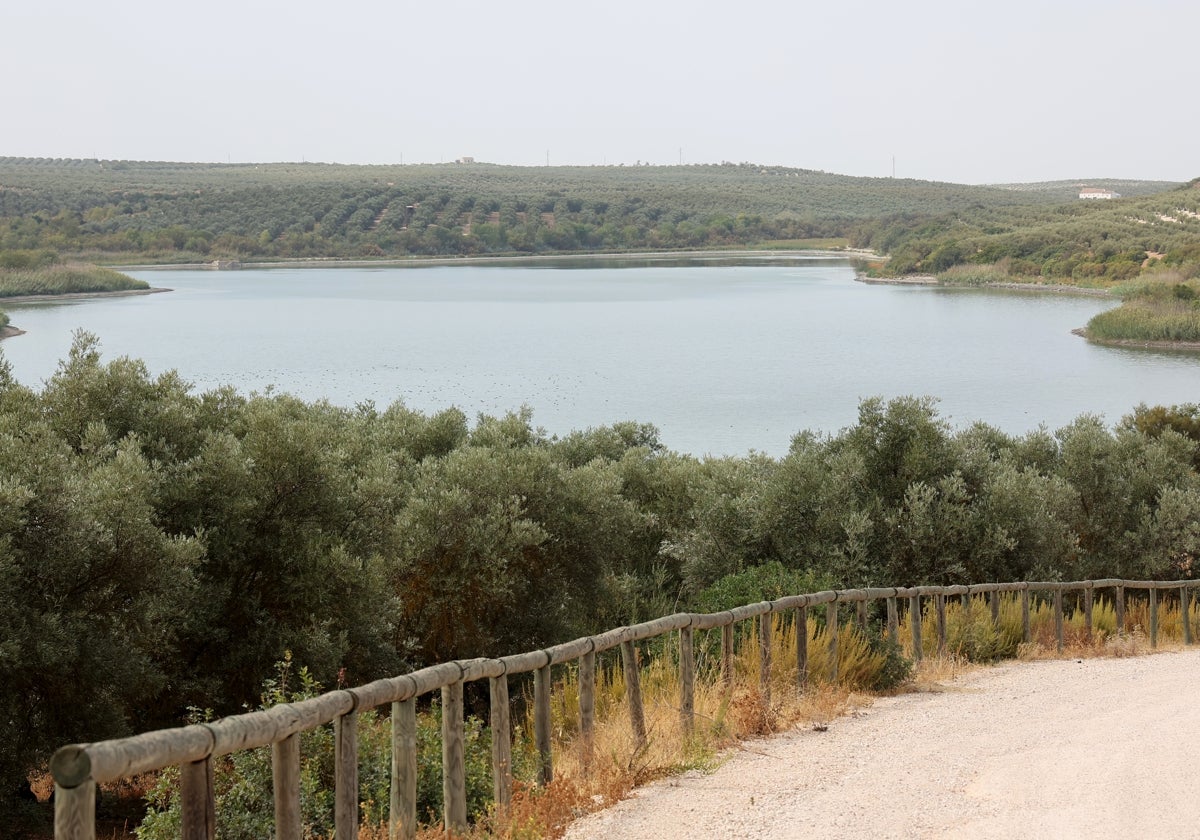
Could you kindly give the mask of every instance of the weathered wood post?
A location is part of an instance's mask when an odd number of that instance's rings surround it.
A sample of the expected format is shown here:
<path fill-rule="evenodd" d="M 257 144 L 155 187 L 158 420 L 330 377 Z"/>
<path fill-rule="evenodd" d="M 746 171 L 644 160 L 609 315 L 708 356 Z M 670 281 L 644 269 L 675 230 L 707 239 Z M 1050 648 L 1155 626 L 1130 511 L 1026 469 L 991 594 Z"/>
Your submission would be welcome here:
<path fill-rule="evenodd" d="M 1085 626 L 1086 639 L 1091 642 L 1093 631 L 1094 589 L 1091 581 L 1088 581 L 1084 592 L 1084 604 Z"/>
<path fill-rule="evenodd" d="M 887 634 L 890 641 L 894 644 L 898 644 L 898 608 L 897 599 L 894 595 L 886 599 L 887 625 Z"/>
<path fill-rule="evenodd" d="M 510 706 L 507 673 L 489 679 L 489 722 L 491 733 L 491 746 L 494 800 L 499 811 L 503 813 L 507 812 L 511 805 L 512 787 Z M 584 686 L 583 669 L 581 666 L 580 685 L 580 698 L 581 710 L 584 702 Z"/>
<path fill-rule="evenodd" d="M 1150 620 L 1150 641 L 1152 649 L 1157 647 L 1159 623 L 1157 596 L 1157 590 L 1156 586 L 1151 586 L 1149 590 Z"/>
<path fill-rule="evenodd" d="M 826 610 L 827 650 L 829 662 L 829 680 L 832 685 L 838 682 L 838 635 L 839 631 L 838 612 L 838 605 L 835 601 L 827 603 Z"/>
<path fill-rule="evenodd" d="M 391 778 L 389 824 L 389 840 L 413 840 L 417 830 L 417 752 L 416 697 L 392 703 L 392 735 Z"/>
<path fill-rule="evenodd" d="M 1054 615 L 1057 652 L 1061 654 L 1064 648 L 1064 627 L 1063 602 L 1061 585 L 1054 590 Z"/>
<path fill-rule="evenodd" d="M 443 785 L 443 824 L 448 835 L 462 832 L 467 826 L 466 804 L 463 702 L 463 682 L 459 680 L 441 688 Z"/>
<path fill-rule="evenodd" d="M 992 590 L 989 594 L 989 604 L 991 612 L 991 616 L 993 627 L 998 629 L 1000 624 L 1000 618 L 999 614 L 1000 604 L 1000 592 L 996 590 Z"/>
<path fill-rule="evenodd" d="M 732 622 L 721 627 L 721 672 L 723 684 L 727 691 L 731 691 L 733 686 L 734 629 Z"/>
<path fill-rule="evenodd" d="M 1180 604 L 1182 628 L 1185 646 L 1192 644 L 1192 639 L 1190 619 L 1190 596 L 1188 586 L 1184 583 L 1180 588 Z"/>
<path fill-rule="evenodd" d="M 694 676 L 695 664 L 693 650 L 693 628 L 690 624 L 680 629 L 680 707 L 681 723 L 684 733 L 689 736 L 694 732 Z"/>
<path fill-rule="evenodd" d="M 1115 590 L 1116 630 L 1119 636 L 1125 632 L 1125 589 L 1123 585 L 1116 585 Z"/>
<path fill-rule="evenodd" d="M 215 792 L 213 767 L 211 757 L 198 761 L 181 764 L 180 772 L 181 840 L 215 840 Z M 357 804 L 357 793 L 355 799 Z"/>
<path fill-rule="evenodd" d="M 939 656 L 944 656 L 946 652 L 947 642 L 946 599 L 944 592 L 940 591 L 935 596 L 935 603 L 937 623 L 938 641 L 937 651 Z"/>
<path fill-rule="evenodd" d="M 639 747 L 646 743 L 646 735 L 644 713 L 640 685 L 640 676 L 635 643 L 631 641 L 626 641 L 621 644 L 624 677 L 626 686 L 626 695 L 630 708 L 630 718 L 631 728 L 636 742 Z"/>
<path fill-rule="evenodd" d="M 919 593 L 910 597 L 909 616 L 913 650 L 912 655 L 914 662 L 919 662 L 923 658 L 922 639 L 922 622 L 921 597 Z"/>
<path fill-rule="evenodd" d="M 95 823 L 96 801 L 96 785 L 90 776 L 74 787 L 65 787 L 56 781 L 54 797 L 55 801 L 55 840 L 96 840 Z"/>
<path fill-rule="evenodd" d="M 808 680 L 808 644 L 809 636 L 807 616 L 807 605 L 796 608 L 795 615 L 797 682 L 798 687 L 803 688 L 807 686 Z"/>
<path fill-rule="evenodd" d="M 1028 643 L 1032 641 L 1030 603 L 1030 594 L 1027 585 L 1021 592 L 1022 635 L 1024 642 Z"/>
<path fill-rule="evenodd" d="M 352 710 L 336 718 L 334 725 L 335 747 L 335 836 L 352 838 L 356 837 L 359 829 L 358 808 L 359 791 L 358 776 L 357 711 Z"/>
<path fill-rule="evenodd" d="M 298 733 L 294 733 L 272 744 L 272 757 L 275 827 L 275 840 L 301 840 L 303 831 L 300 808 L 300 741 Z"/>
<path fill-rule="evenodd" d="M 551 738 L 552 734 L 551 713 L 551 667 L 548 654 L 546 664 L 534 671 L 535 738 L 538 755 L 538 784 L 545 786 L 553 780 L 553 771 Z"/>
<path fill-rule="evenodd" d="M 761 702 L 764 712 L 770 708 L 771 693 L 770 684 L 771 654 L 771 641 L 773 622 L 773 615 L 770 611 L 759 616 L 759 682 Z"/>
<path fill-rule="evenodd" d="M 857 619 L 857 625 L 860 631 L 865 634 L 868 624 L 868 605 L 866 599 L 858 600 L 856 609 Z"/>

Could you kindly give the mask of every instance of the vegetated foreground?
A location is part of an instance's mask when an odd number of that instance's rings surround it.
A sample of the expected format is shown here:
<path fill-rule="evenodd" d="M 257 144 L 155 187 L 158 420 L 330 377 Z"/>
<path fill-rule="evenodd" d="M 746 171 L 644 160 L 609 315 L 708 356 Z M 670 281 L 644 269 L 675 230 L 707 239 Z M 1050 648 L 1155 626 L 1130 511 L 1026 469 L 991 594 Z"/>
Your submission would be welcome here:
<path fill-rule="evenodd" d="M 906 694 L 878 700 L 868 709 L 831 722 L 827 732 L 804 729 L 747 745 L 710 776 L 696 772 L 653 784 L 625 802 L 581 820 L 565 834 L 571 840 L 694 837 L 788 838 L 799 837 L 982 837 L 1193 836 L 1200 809 L 1187 769 L 1193 762 L 1189 747 L 1200 735 L 1200 709 L 1192 698 L 1200 673 L 1200 651 L 1186 651 L 1145 657 L 1008 663 L 958 676 L 940 692 Z"/>

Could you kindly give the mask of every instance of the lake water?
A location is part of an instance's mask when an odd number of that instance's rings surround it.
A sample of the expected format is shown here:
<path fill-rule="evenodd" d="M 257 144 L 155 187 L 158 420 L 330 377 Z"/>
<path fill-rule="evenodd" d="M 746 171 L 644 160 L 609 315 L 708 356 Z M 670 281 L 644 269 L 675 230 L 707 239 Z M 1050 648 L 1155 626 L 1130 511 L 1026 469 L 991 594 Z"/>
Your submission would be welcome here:
<path fill-rule="evenodd" d="M 99 335 L 106 357 L 141 357 L 154 373 L 174 368 L 201 390 L 230 383 L 246 393 L 269 388 L 349 406 L 369 399 L 382 407 L 396 400 L 428 413 L 457 405 L 471 416 L 532 407 L 536 424 L 555 434 L 628 419 L 657 424 L 667 447 L 696 454 L 785 453 L 793 433 L 806 429 L 833 432 L 855 422 L 860 398 L 926 394 L 939 398 L 942 414 L 958 427 L 980 419 L 1013 433 L 1064 425 L 1082 413 L 1097 413 L 1113 424 L 1137 404 L 1200 401 L 1200 355 L 1097 347 L 1069 333 L 1112 301 L 1061 295 L 860 284 L 845 260 L 813 259 L 748 265 L 690 264 L 475 266 L 131 272 L 170 294 L 7 306 L 14 324 L 29 332 L 0 345 L 20 381 L 36 387 L 53 373 L 78 327 Z"/>

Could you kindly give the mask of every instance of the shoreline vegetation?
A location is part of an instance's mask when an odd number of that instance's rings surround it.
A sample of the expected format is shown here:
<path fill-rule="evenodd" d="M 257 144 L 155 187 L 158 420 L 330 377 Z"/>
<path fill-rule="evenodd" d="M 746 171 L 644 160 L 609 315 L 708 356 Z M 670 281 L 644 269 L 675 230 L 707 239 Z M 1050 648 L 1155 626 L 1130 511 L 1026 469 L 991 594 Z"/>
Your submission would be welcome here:
<path fill-rule="evenodd" d="M 114 269 L 78 263 L 56 264 L 52 255 L 41 264 L 10 267 L 0 266 L 0 299 L 9 300 L 114 292 L 146 291 L 150 288 L 147 282 L 134 279 Z"/>
<path fill-rule="evenodd" d="M 0 251 L 0 301 L 7 303 L 23 303 L 61 299 L 148 294 L 169 290 L 152 288 L 145 281 L 137 280 L 113 269 L 78 263 L 58 263 L 56 254 L 49 252 Z M 0 309 L 0 340 L 22 335 L 25 331 L 11 325 L 9 315 Z"/>

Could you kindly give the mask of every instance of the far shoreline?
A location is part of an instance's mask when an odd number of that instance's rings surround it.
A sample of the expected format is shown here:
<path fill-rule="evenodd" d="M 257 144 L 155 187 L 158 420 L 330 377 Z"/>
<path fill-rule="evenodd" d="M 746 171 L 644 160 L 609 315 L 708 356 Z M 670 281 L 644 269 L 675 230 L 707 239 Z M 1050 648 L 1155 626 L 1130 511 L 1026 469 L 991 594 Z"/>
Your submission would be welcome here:
<path fill-rule="evenodd" d="M 717 250 L 709 249 L 692 251 L 601 252 L 568 252 L 548 254 L 467 256 L 461 257 L 415 257 L 411 258 L 358 260 L 330 258 L 317 258 L 260 262 L 218 261 L 195 263 L 116 265 L 104 266 L 117 271 L 227 271 L 290 268 L 372 268 L 425 267 L 459 265 L 497 265 L 568 260 L 592 261 L 613 260 L 617 261 L 738 258 L 758 258 L 766 262 L 775 259 L 801 259 L 807 257 L 825 259 L 851 259 L 879 258 L 874 252 L 857 249 L 751 249 Z"/>

